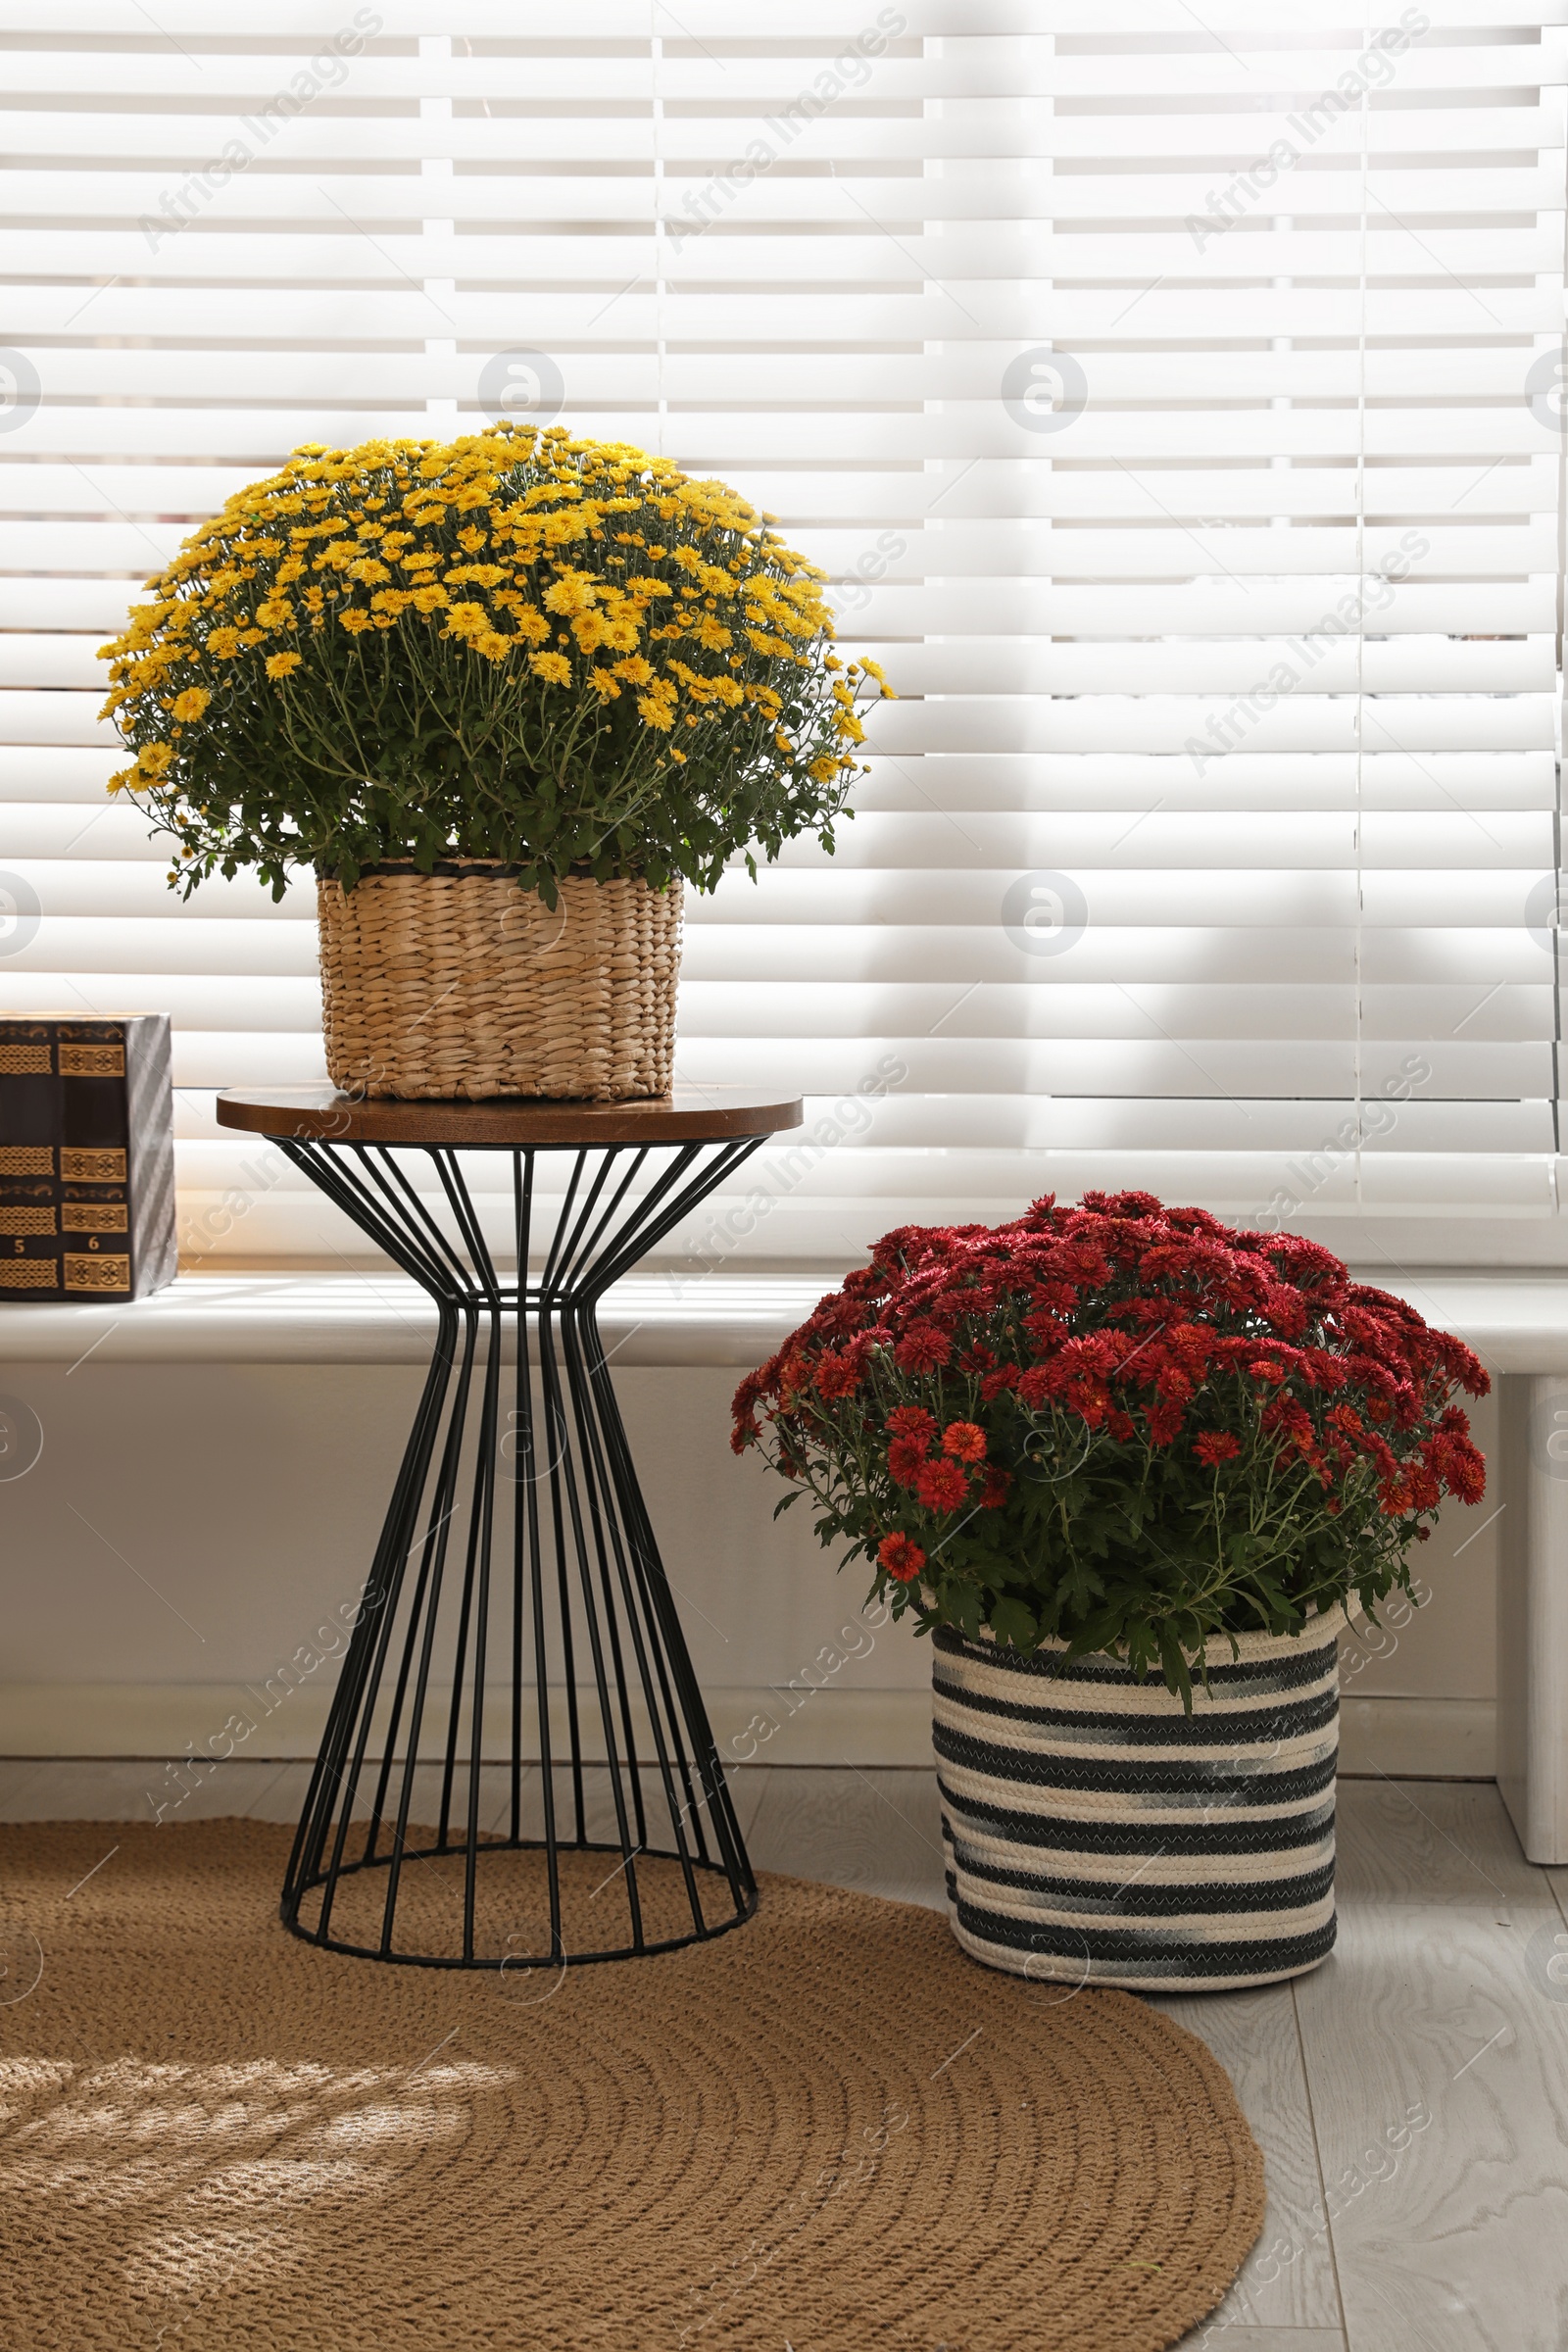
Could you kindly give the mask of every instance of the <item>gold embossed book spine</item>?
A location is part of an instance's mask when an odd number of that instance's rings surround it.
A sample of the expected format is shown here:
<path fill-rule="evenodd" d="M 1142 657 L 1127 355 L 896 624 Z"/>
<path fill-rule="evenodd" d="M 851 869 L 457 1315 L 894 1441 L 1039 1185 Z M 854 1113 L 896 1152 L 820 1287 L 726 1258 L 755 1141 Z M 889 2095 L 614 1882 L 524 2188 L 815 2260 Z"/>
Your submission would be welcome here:
<path fill-rule="evenodd" d="M 104 1020 L 45 1014 L 0 1018 L 0 1304 L 140 1298 L 172 1281 L 176 1270 L 170 1031 L 168 1015 L 150 1013 Z"/>

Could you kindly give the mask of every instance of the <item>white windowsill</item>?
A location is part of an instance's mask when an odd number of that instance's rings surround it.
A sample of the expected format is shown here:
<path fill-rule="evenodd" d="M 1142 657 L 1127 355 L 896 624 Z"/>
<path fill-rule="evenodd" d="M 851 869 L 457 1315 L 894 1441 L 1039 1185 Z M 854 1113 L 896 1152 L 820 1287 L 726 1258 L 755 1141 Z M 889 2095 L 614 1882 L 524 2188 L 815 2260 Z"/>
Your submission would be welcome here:
<path fill-rule="evenodd" d="M 0 1306 L 0 1362 L 152 1361 L 377 1363 L 426 1363 L 438 1328 L 434 1304 L 412 1281 L 390 1270 L 383 1273 L 190 1274 L 144 1299 L 118 1305 L 10 1302 Z M 715 1365 L 749 1367 L 762 1361 L 810 1311 L 834 1279 L 830 1276 L 689 1276 L 632 1275 L 609 1294 L 598 1316 L 606 1352 L 617 1366 Z"/>
<path fill-rule="evenodd" d="M 153 1297 L 122 1305 L 0 1302 L 0 1362 L 139 1361 L 419 1363 L 428 1360 L 436 1326 L 434 1307 L 416 1284 L 390 1270 L 384 1273 L 191 1273 Z M 616 1364 L 631 1366 L 753 1366 L 770 1354 L 839 1278 L 828 1269 L 786 1274 L 634 1274 L 611 1291 L 599 1314 L 607 1352 Z M 1568 1374 L 1568 1275 L 1461 1274 L 1446 1270 L 1380 1283 L 1407 1298 L 1428 1321 L 1464 1339 L 1494 1373 Z"/>

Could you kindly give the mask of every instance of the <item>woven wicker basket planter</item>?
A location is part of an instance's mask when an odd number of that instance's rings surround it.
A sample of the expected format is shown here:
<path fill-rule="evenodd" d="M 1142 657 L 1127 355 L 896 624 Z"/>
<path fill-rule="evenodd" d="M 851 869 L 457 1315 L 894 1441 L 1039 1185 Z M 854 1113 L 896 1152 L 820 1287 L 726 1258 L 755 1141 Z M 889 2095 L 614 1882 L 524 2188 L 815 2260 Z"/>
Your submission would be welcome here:
<path fill-rule="evenodd" d="M 1227 1639 L 1209 1643 L 1207 1692 L 1195 1681 L 1192 1717 L 1157 1679 L 1139 1684 L 1129 1668 L 1104 1655 L 1067 1660 L 1060 1646 L 1027 1654 L 941 1628 L 934 1637 L 934 1722 L 951 1923 L 961 1946 L 981 1962 L 1031 1978 L 1156 1990 L 1241 1987 L 1271 1983 L 1317 1966 L 1334 1944 L 1334 1783 L 1338 1745 L 1338 1669 L 1335 1634 L 1313 1630 L 1298 1640 L 1243 1634 L 1237 1660 Z"/>
<path fill-rule="evenodd" d="M 439 867 L 428 877 L 408 867 L 369 868 L 351 893 L 324 877 L 318 882 L 326 1060 L 334 1084 L 375 1097 L 414 1099 L 538 1097 L 612 1101 L 661 1096 L 668 1091 L 672 1064 L 682 897 L 678 878 L 662 894 L 639 880 L 565 879 L 553 911 L 498 865 L 475 862 Z"/>

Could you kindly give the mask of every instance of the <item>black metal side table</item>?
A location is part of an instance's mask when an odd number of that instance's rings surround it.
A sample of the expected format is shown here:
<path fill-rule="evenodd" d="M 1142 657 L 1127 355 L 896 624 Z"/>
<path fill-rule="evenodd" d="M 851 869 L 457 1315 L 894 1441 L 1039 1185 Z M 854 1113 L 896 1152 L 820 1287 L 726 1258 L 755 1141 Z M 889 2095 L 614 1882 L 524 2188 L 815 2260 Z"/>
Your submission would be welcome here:
<path fill-rule="evenodd" d="M 296 1936 L 342 1953 L 433 1966 L 499 1969 L 529 1999 L 539 1971 L 669 1950 L 721 1934 L 753 1915 L 756 1885 L 622 1426 L 595 1316 L 600 1298 L 774 1132 L 800 1124 L 803 1106 L 733 1089 L 687 1089 L 640 1103 L 360 1101 L 326 1087 L 221 1094 L 219 1122 L 269 1137 L 437 1303 L 437 1342 L 360 1605 L 285 1878 L 281 1917 Z M 480 1152 L 507 1164 L 475 1200 L 463 1157 Z M 506 1199 L 505 1241 L 499 1240 L 495 1195 Z"/>

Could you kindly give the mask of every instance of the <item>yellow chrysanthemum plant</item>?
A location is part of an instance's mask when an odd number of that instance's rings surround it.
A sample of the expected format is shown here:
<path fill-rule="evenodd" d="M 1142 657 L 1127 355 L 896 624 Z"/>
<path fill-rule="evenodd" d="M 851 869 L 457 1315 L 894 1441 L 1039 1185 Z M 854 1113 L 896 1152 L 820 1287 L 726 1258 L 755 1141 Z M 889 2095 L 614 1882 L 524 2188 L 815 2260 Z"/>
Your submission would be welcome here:
<path fill-rule="evenodd" d="M 695 479 L 633 447 L 504 422 L 454 442 L 373 441 L 344 452 L 302 446 L 278 473 L 239 492 L 191 535 L 110 647 L 109 714 L 133 757 L 109 787 L 136 794 L 180 848 L 172 878 L 188 893 L 206 876 L 253 867 L 279 897 L 291 868 L 312 867 L 351 892 L 365 872 L 393 862 L 425 873 L 453 858 L 499 861 L 553 907 L 564 877 L 637 878 L 662 891 L 675 875 L 709 891 L 738 853 L 753 873 L 792 837 L 813 832 L 831 853 L 862 739 L 859 698 L 890 690 L 875 662 L 839 660 L 820 570 L 785 546 L 766 518 L 721 483 Z"/>

